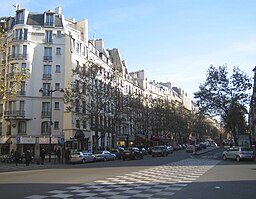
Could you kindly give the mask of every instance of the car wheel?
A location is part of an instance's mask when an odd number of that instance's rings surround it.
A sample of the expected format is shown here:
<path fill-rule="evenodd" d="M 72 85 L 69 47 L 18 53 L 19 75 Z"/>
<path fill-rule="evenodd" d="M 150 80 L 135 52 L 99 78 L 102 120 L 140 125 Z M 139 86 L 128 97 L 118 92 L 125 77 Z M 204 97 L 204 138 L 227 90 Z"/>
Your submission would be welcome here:
<path fill-rule="evenodd" d="M 114 161 L 116 158 L 114 156 L 112 160 Z"/>
<path fill-rule="evenodd" d="M 227 160 L 227 159 L 226 155 L 223 155 L 223 160 Z"/>
<path fill-rule="evenodd" d="M 104 161 L 107 161 L 106 157 L 104 157 Z"/>
<path fill-rule="evenodd" d="M 83 159 L 82 162 L 84 165 L 86 163 L 85 159 Z"/>
<path fill-rule="evenodd" d="M 238 163 L 241 159 L 239 155 L 237 157 L 236 155 L 236 160 Z"/>

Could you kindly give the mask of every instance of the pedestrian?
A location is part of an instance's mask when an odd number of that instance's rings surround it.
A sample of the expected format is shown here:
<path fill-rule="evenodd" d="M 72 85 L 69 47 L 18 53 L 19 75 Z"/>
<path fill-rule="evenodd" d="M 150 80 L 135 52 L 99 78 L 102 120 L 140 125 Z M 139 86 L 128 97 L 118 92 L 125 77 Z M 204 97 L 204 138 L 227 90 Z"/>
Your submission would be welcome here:
<path fill-rule="evenodd" d="M 26 150 L 28 151 L 25 151 L 25 158 L 26 166 L 29 166 L 30 163 L 32 158 L 32 154 L 31 154 L 30 150 Z"/>
<path fill-rule="evenodd" d="M 45 155 L 46 153 L 44 149 L 43 148 L 40 152 L 40 157 L 41 161 L 40 161 L 42 165 L 44 165 Z"/>
<path fill-rule="evenodd" d="M 69 148 L 67 148 L 65 152 L 65 159 L 66 163 L 69 163 L 70 159 L 70 157 L 71 153 Z"/>
<path fill-rule="evenodd" d="M 56 152 L 57 158 L 57 162 L 60 163 L 61 153 L 61 151 L 59 147 Z"/>
<path fill-rule="evenodd" d="M 19 150 L 17 149 L 14 153 L 14 157 L 16 166 L 18 166 L 18 163 L 21 157 L 21 154 Z"/>

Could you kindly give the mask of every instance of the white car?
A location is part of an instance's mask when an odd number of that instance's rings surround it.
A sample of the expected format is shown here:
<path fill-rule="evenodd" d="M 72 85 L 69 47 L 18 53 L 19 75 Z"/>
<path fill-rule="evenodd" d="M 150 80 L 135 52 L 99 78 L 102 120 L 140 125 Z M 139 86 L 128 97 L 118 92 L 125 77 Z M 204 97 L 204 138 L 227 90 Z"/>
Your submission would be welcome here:
<path fill-rule="evenodd" d="M 115 160 L 116 159 L 116 155 L 110 152 L 110 151 L 105 150 L 100 152 L 94 155 L 98 156 L 96 157 L 100 157 L 103 158 L 104 161 L 111 160 Z"/>
<path fill-rule="evenodd" d="M 83 152 L 72 152 L 70 156 L 70 163 L 79 163 L 94 162 L 96 159 L 95 155 L 91 154 L 93 153 Z"/>
<path fill-rule="evenodd" d="M 246 147 L 234 146 L 232 147 L 231 147 L 225 151 L 224 151 L 222 155 L 223 159 L 223 160 L 232 159 L 237 160 L 235 161 L 240 161 L 242 159 L 248 159 L 254 161 L 255 157 L 255 155 L 253 151 L 250 148 Z"/>

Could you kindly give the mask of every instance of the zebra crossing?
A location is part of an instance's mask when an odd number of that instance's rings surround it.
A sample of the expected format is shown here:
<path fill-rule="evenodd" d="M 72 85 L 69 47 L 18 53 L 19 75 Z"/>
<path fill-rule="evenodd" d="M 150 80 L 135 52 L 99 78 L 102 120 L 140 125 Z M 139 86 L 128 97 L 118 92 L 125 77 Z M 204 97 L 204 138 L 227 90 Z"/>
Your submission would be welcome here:
<path fill-rule="evenodd" d="M 87 183 L 76 186 L 68 186 L 61 190 L 52 190 L 42 195 L 36 195 L 36 194 L 25 197 L 27 199 L 38 199 L 67 198 L 73 198 L 80 199 L 84 198 L 91 199 L 144 199 L 162 199 L 171 198 L 176 192 L 181 190 L 194 181 L 213 167 L 221 160 L 205 159 L 199 159 L 191 158 L 160 166 L 157 166 L 142 170 L 99 180 L 89 184 Z"/>

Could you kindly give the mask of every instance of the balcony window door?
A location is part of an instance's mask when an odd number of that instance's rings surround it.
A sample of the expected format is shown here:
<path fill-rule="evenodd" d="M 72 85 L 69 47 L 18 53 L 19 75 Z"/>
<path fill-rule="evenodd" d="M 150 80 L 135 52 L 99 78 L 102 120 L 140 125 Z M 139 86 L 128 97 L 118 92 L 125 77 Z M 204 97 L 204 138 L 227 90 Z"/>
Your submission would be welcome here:
<path fill-rule="evenodd" d="M 45 41 L 48 42 L 52 42 L 53 41 L 52 38 L 52 31 L 45 31 Z"/>
<path fill-rule="evenodd" d="M 51 110 L 50 103 L 51 102 L 42 102 L 42 116 L 45 117 L 50 117 L 51 112 L 50 108 Z"/>
<path fill-rule="evenodd" d="M 44 121 L 46 122 L 42 122 L 41 127 L 41 134 L 48 134 L 49 132 L 49 130 L 50 126 L 48 121 Z"/>
<path fill-rule="evenodd" d="M 52 61 L 52 48 L 50 47 L 45 47 L 44 50 L 44 60 Z"/>
<path fill-rule="evenodd" d="M 23 45 L 23 58 L 27 58 L 27 45 Z"/>
<path fill-rule="evenodd" d="M 8 106 L 9 110 L 9 113 L 13 114 L 16 110 L 16 101 L 9 101 L 9 108 Z"/>
<path fill-rule="evenodd" d="M 43 73 L 43 79 L 50 79 L 51 77 L 51 65 L 44 65 L 43 70 L 44 70 Z"/>
<path fill-rule="evenodd" d="M 21 121 L 19 122 L 18 123 L 18 134 L 22 134 L 20 135 L 25 134 L 26 134 L 26 122 L 25 121 Z"/>
<path fill-rule="evenodd" d="M 16 19 L 16 24 L 24 24 L 24 13 L 22 10 L 21 12 L 17 12 Z"/>
<path fill-rule="evenodd" d="M 53 26 L 54 20 L 54 15 L 52 13 L 48 13 L 46 14 L 45 25 L 48 26 Z"/>
<path fill-rule="evenodd" d="M 51 84 L 49 83 L 43 83 L 43 96 L 50 96 L 50 91 L 49 93 L 51 86 Z"/>

